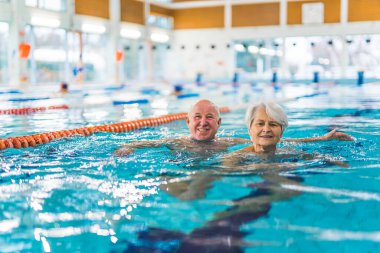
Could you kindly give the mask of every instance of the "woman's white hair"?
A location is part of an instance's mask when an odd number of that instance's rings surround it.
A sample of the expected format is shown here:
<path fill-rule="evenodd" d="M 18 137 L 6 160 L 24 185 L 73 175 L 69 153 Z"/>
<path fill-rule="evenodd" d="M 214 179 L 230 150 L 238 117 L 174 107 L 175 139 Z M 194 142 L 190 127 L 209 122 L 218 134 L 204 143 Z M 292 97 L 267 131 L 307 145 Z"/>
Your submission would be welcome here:
<path fill-rule="evenodd" d="M 283 133 L 284 131 L 288 125 L 288 119 L 286 114 L 282 107 L 278 104 L 274 102 L 259 102 L 261 103 L 254 104 L 249 107 L 246 112 L 245 119 L 248 128 L 250 128 L 253 121 L 256 115 L 257 110 L 262 107 L 265 108 L 267 115 L 272 118 L 281 125 Z"/>

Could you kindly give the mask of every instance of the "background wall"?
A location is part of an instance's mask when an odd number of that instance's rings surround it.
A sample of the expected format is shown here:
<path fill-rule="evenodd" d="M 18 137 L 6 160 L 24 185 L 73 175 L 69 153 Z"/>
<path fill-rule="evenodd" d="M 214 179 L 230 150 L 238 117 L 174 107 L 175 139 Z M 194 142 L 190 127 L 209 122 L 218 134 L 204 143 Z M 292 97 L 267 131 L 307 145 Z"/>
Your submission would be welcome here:
<path fill-rule="evenodd" d="M 321 1 L 300 1 L 288 2 L 287 14 L 288 20 L 287 24 L 290 25 L 298 24 L 302 24 L 302 6 L 303 4 L 314 3 L 323 3 L 324 7 L 324 23 L 328 24 L 329 23 L 339 23 L 340 21 L 340 13 L 341 7 L 340 5 L 341 1 L 339 0 L 325 0 Z"/>
<path fill-rule="evenodd" d="M 122 21 L 128 22 L 145 25 L 144 12 L 144 6 L 143 2 L 134 0 L 121 0 L 120 3 L 120 9 L 121 21 Z"/>
<path fill-rule="evenodd" d="M 230 80 L 236 68 L 236 63 L 234 45 L 249 40 L 262 40 L 279 39 L 285 42 L 285 38 L 320 36 L 337 38 L 341 41 L 342 65 L 347 61 L 344 55 L 349 45 L 343 42 L 353 35 L 369 36 L 373 34 L 380 34 L 380 0 L 258 0 L 239 0 L 191 1 L 177 0 L 168 4 L 160 2 L 133 0 L 67 0 L 67 10 L 59 12 L 26 7 L 23 0 L 11 0 L 5 3 L 0 3 L 0 21 L 9 23 L 10 30 L 7 49 L 9 57 L 7 68 L 10 73 L 20 64 L 11 52 L 15 52 L 20 41 L 25 40 L 19 33 L 26 28 L 30 29 L 31 17 L 35 15 L 55 17 L 60 20 L 60 25 L 56 29 L 62 29 L 69 34 L 77 34 L 82 28 L 82 23 L 87 22 L 102 25 L 106 28 L 101 45 L 108 48 L 105 66 L 113 66 L 115 51 L 120 49 L 129 54 L 133 50 L 137 56 L 117 64 L 124 65 L 135 59 L 133 66 L 139 66 L 139 78 L 149 80 L 157 75 L 155 69 L 158 64 L 163 64 L 158 69 L 162 70 L 163 78 L 170 80 L 183 79 L 194 80 L 196 74 L 202 72 L 207 79 Z M 322 24 L 302 24 L 302 4 L 322 3 L 324 7 L 324 20 Z M 149 23 L 150 15 L 168 18 L 173 21 L 173 27 L 162 28 Z M 120 27 L 138 31 L 142 34 L 140 38 L 121 38 Z M 123 70 L 123 66 L 118 66 L 107 72 L 107 79 L 114 80 L 115 69 Z M 164 41 L 154 42 L 151 37 L 153 32 L 164 36 Z M 132 44 L 130 52 L 123 49 Z M 67 76 L 71 73 L 70 68 L 66 67 Z M 63 49 L 66 45 L 60 45 Z"/>
<path fill-rule="evenodd" d="M 108 19 L 110 18 L 109 12 L 110 14 L 109 7 L 109 0 L 98 0 L 94 1 L 90 0 L 76 0 L 75 3 L 75 13 L 78 14 L 82 15 L 93 16 Z"/>
<path fill-rule="evenodd" d="M 208 28 L 224 28 L 224 7 L 218 7 L 197 8 L 174 10 L 173 14 L 174 20 L 174 29 L 185 29 Z"/>
<path fill-rule="evenodd" d="M 270 3 L 268 4 L 252 4 L 232 5 L 232 27 L 262 26 L 275 25 L 280 25 L 280 17 L 279 13 L 280 9 L 280 3 Z"/>
<path fill-rule="evenodd" d="M 376 0 L 349 0 L 348 3 L 348 19 L 350 22 L 361 21 L 376 21 L 380 20 L 380 1 Z"/>
<path fill-rule="evenodd" d="M 202 73 L 207 80 L 214 79 L 230 79 L 235 66 L 234 51 L 230 38 L 226 34 L 225 29 L 208 29 L 203 31 L 193 30 L 185 30 L 175 32 L 175 37 L 172 49 L 172 55 L 173 61 L 169 61 L 168 79 L 178 79 L 195 80 L 196 73 Z"/>

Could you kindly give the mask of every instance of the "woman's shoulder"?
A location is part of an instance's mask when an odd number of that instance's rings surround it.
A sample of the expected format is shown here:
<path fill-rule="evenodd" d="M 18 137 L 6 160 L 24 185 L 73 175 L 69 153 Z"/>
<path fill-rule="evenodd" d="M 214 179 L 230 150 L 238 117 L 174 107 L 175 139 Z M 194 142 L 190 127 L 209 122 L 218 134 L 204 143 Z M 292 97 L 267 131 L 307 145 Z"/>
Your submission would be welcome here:
<path fill-rule="evenodd" d="M 241 150 L 241 151 L 248 152 L 254 152 L 254 147 L 253 146 L 249 146 L 247 147 L 246 147 L 242 149 Z"/>

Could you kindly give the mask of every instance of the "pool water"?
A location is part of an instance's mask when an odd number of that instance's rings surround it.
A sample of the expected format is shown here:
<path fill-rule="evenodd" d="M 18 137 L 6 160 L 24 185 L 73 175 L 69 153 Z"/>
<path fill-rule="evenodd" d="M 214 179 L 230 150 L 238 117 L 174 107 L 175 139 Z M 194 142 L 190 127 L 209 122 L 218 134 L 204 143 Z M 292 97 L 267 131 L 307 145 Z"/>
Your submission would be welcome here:
<path fill-rule="evenodd" d="M 283 104 L 288 114 L 290 124 L 283 138 L 320 136 L 335 127 L 357 138 L 351 142 L 334 141 L 309 143 L 281 143 L 280 148 L 319 154 L 318 158 L 305 161 L 298 159 L 296 165 L 286 170 L 261 172 L 239 170 L 233 171 L 224 170 L 219 159 L 225 154 L 246 146 L 236 145 L 223 152 L 211 154 L 192 154 L 182 151 L 172 151 L 165 147 L 140 149 L 126 157 L 116 157 L 112 153 L 125 142 L 187 136 L 188 132 L 184 120 L 127 133 L 98 133 L 88 137 L 78 136 L 60 139 L 34 148 L 0 150 L 0 252 L 266 252 L 379 252 L 380 248 L 380 146 L 380 85 L 369 84 L 362 87 L 329 87 L 327 94 L 288 101 Z M 23 116 L 1 115 L 2 137 L 15 136 L 146 117 L 187 110 L 188 106 L 199 98 L 191 98 L 185 101 L 157 100 L 154 105 L 131 105 L 119 107 L 108 106 L 46 112 Z M 249 137 L 244 123 L 244 110 L 236 110 L 223 116 L 219 137 Z M 261 94 L 231 94 L 225 97 L 214 97 L 220 106 L 232 106 L 243 100 L 256 101 Z M 311 87 L 288 86 L 275 96 L 286 97 Z M 326 162 L 325 157 L 346 162 L 350 167 L 342 167 Z"/>

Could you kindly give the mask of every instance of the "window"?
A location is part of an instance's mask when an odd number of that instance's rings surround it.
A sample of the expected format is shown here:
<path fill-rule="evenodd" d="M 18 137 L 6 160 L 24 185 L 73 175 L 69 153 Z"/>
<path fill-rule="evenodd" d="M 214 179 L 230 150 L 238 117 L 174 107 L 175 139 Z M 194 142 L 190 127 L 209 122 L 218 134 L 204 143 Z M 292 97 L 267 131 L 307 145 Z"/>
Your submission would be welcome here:
<path fill-rule="evenodd" d="M 9 27 L 7 23 L 0 22 L 0 83 L 7 83 L 9 82 L 8 69 L 8 47 Z"/>
<path fill-rule="evenodd" d="M 56 29 L 41 27 L 31 27 L 27 30 L 28 32 L 28 37 L 34 36 L 34 45 L 32 45 L 32 49 L 33 53 L 29 61 L 30 66 L 32 75 L 36 75 L 30 79 L 35 81 L 37 83 L 43 83 L 56 82 L 60 80 L 64 80 L 65 76 L 65 67 L 66 55 L 65 46 L 66 34 L 65 30 L 61 29 Z"/>
<path fill-rule="evenodd" d="M 168 29 L 172 29 L 173 27 L 173 22 L 172 17 L 170 17 L 158 15 L 151 14 L 148 18 L 148 25 L 161 28 Z"/>
<path fill-rule="evenodd" d="M 340 61 L 343 47 L 342 42 L 338 37 L 293 37 L 291 38 L 287 38 L 285 44 L 287 72 L 292 78 L 299 79 L 311 79 L 313 75 L 313 72 L 319 72 L 322 78 L 332 79 L 333 78 L 340 78 L 342 74 L 341 70 L 342 66 Z"/>
<path fill-rule="evenodd" d="M 79 35 L 78 40 L 82 36 L 83 43 L 82 56 L 82 60 L 83 66 L 79 66 L 79 68 L 82 68 L 84 81 L 89 82 L 107 82 L 106 78 L 107 68 L 106 64 L 107 54 L 107 49 L 103 46 L 106 45 L 106 40 L 107 39 L 106 35 L 100 34 L 95 34 L 83 33 Z"/>
<path fill-rule="evenodd" d="M 236 67 L 242 70 L 248 74 L 248 72 L 259 78 L 267 78 L 271 76 L 274 70 L 280 68 L 281 59 L 282 55 L 282 44 L 283 44 L 281 39 L 261 39 L 257 40 L 236 42 L 234 48 L 235 48 L 236 62 Z"/>
<path fill-rule="evenodd" d="M 346 38 L 348 57 L 347 76 L 351 78 L 357 78 L 357 71 L 365 71 L 365 77 L 374 77 L 379 78 L 380 76 L 380 35 L 370 35 L 372 36 L 364 35 L 357 35 L 355 36 L 351 36 Z"/>
<path fill-rule="evenodd" d="M 39 8 L 48 10 L 57 11 L 66 11 L 66 8 L 67 0 L 25 0 L 25 5 L 31 7 Z"/>
<path fill-rule="evenodd" d="M 124 81 L 129 80 L 138 80 L 140 77 L 140 67 L 139 69 L 140 62 L 140 58 L 145 54 L 144 50 L 145 50 L 143 46 L 141 44 L 141 40 L 127 39 L 123 38 L 122 41 L 124 51 L 123 66 L 123 77 Z"/>

